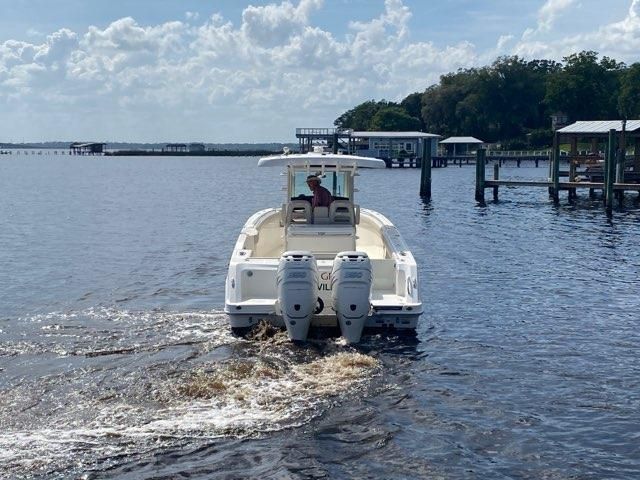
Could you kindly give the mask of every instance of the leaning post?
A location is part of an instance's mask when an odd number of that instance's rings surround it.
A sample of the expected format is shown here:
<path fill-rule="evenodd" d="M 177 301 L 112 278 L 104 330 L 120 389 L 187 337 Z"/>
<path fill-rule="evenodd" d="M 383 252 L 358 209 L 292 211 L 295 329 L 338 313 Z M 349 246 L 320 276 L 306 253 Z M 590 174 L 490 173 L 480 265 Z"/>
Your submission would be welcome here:
<path fill-rule="evenodd" d="M 481 203 L 484 203 L 485 175 L 485 150 L 481 148 L 477 149 L 476 168 L 476 187 L 475 200 Z"/>
<path fill-rule="evenodd" d="M 616 130 L 614 129 L 609 130 L 607 154 L 605 160 L 605 205 L 607 213 L 611 213 L 613 205 L 613 188 L 615 175 L 616 143 Z"/>
<path fill-rule="evenodd" d="M 431 139 L 422 138 L 421 142 L 422 146 L 421 169 L 421 173 L 420 196 L 429 201 L 431 200 L 431 170 L 432 166 L 431 155 Z"/>

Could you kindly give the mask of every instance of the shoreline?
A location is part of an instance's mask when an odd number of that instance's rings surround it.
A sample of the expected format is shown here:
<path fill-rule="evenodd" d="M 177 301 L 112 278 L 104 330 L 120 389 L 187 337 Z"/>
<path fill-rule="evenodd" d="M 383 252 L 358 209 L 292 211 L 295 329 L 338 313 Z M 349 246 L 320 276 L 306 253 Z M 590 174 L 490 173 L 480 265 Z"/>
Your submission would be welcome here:
<path fill-rule="evenodd" d="M 119 150 L 117 151 L 110 151 L 104 152 L 103 156 L 183 156 L 187 157 L 198 156 L 260 156 L 271 155 L 281 153 L 271 150 L 219 150 L 211 151 L 189 152 L 175 152 L 159 151 L 137 150 Z"/>

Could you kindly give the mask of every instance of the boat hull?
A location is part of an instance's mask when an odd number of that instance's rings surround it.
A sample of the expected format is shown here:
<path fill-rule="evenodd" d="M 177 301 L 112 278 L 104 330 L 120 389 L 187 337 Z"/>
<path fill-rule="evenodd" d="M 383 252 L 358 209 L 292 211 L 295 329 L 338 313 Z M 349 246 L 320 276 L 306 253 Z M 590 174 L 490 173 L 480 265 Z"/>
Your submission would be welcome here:
<path fill-rule="evenodd" d="M 286 232 L 282 227 L 282 212 L 278 209 L 268 209 L 256 213 L 246 223 L 237 241 L 230 263 L 226 281 L 225 308 L 232 330 L 245 330 L 265 321 L 277 327 L 285 328 L 285 321 L 280 303 L 277 284 L 277 274 L 280 257 L 287 250 Z M 364 329 L 392 329 L 409 332 L 416 329 L 423 309 L 418 282 L 417 264 L 392 223 L 379 213 L 363 209 L 358 225 L 351 228 L 355 249 L 365 252 L 370 260 L 372 279 L 371 284 L 370 309 L 364 320 Z M 334 309 L 331 276 L 336 255 L 345 249 L 339 248 L 349 243 L 346 227 L 310 225 L 309 231 L 318 236 L 317 242 L 312 240 L 307 243 L 304 228 L 297 228 L 293 239 L 297 244 L 306 246 L 317 259 L 317 307 L 310 320 L 310 328 L 340 328 L 339 320 Z M 338 251 L 330 253 L 334 246 Z"/>
<path fill-rule="evenodd" d="M 421 313 L 402 314 L 394 313 L 386 314 L 374 314 L 367 317 L 364 323 L 364 330 L 381 329 L 391 329 L 409 331 L 416 330 Z M 230 327 L 235 330 L 244 330 L 249 329 L 264 321 L 274 326 L 285 329 L 285 323 L 282 315 L 254 313 L 240 314 L 231 313 L 227 311 Z M 337 316 L 326 315 L 320 316 L 318 315 L 311 318 L 310 328 L 334 328 L 339 330 L 340 328 Z"/>

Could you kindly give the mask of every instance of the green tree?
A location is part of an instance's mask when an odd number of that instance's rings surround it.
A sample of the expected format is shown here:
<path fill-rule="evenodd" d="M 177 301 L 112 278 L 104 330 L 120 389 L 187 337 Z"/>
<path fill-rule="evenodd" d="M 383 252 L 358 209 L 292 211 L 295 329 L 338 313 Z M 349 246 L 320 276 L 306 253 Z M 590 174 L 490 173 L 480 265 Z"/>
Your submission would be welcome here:
<path fill-rule="evenodd" d="M 599 62 L 597 52 L 591 51 L 583 51 L 564 58 L 565 63 L 564 68 L 551 76 L 548 80 L 545 101 L 552 110 L 565 112 L 573 120 L 598 119 L 610 118 L 615 115 L 617 108 L 616 102 L 620 75 L 624 65 L 604 56 Z"/>
<path fill-rule="evenodd" d="M 427 131 L 437 132 L 447 136 L 461 134 L 462 130 L 459 114 L 474 110 L 474 105 L 463 106 L 462 111 L 457 107 L 473 89 L 471 83 L 475 70 L 462 70 L 455 73 L 451 73 L 441 76 L 440 83 L 427 88 L 422 98 L 422 115 Z"/>
<path fill-rule="evenodd" d="M 516 56 L 498 58 L 492 65 L 480 68 L 461 70 L 455 73 L 442 76 L 439 84 L 427 89 L 423 97 L 422 115 L 428 131 L 436 131 L 444 135 L 473 135 L 488 141 L 492 141 L 517 137 L 523 138 L 526 132 L 532 129 L 545 127 L 548 122 L 548 113 L 544 101 L 546 80 L 553 73 L 559 70 L 561 66 L 557 62 L 542 60 L 526 61 Z"/>
<path fill-rule="evenodd" d="M 558 70 L 560 65 L 553 63 L 539 63 L 535 61 L 528 62 L 516 56 L 511 57 L 501 57 L 494 62 L 489 71 L 489 77 L 487 83 L 487 94 L 484 99 L 487 103 L 488 110 L 487 115 L 494 127 L 493 136 L 501 139 L 522 136 L 527 129 L 534 129 L 544 126 L 548 121 L 548 115 L 545 115 L 544 103 L 545 91 L 545 81 L 550 71 Z"/>
<path fill-rule="evenodd" d="M 362 103 L 339 116 L 334 122 L 334 125 L 339 128 L 350 128 L 354 130 L 362 131 L 371 130 L 371 120 L 380 109 L 396 105 L 394 103 L 383 100 L 378 102 L 371 100 Z"/>
<path fill-rule="evenodd" d="M 624 64 L 605 56 L 599 59 L 597 52 L 583 51 L 564 58 L 564 64 L 545 59 L 526 61 L 516 56 L 500 57 L 488 66 L 461 70 L 441 76 L 438 84 L 429 87 L 422 93 L 411 93 L 399 103 L 370 100 L 344 113 L 334 122 L 336 126 L 364 130 L 419 130 L 435 132 L 444 135 L 472 135 L 487 141 L 511 141 L 524 142 L 528 134 L 528 143 L 544 146 L 549 141 L 550 115 L 558 110 L 565 113 L 573 120 L 615 118 L 620 113 L 628 117 L 640 116 L 640 67 L 637 63 L 628 69 Z"/>
<path fill-rule="evenodd" d="M 401 101 L 400 105 L 406 112 L 409 116 L 416 118 L 420 121 L 420 130 L 424 131 L 426 127 L 422 118 L 422 103 L 423 93 L 419 92 L 416 92 L 411 94 L 406 97 Z"/>
<path fill-rule="evenodd" d="M 618 110 L 624 119 L 636 119 L 640 118 L 640 63 L 633 63 L 621 76 L 621 80 L 620 93 L 618 99 Z"/>
<path fill-rule="evenodd" d="M 370 124 L 370 129 L 376 131 L 412 131 L 419 130 L 421 126 L 420 121 L 416 118 L 409 115 L 403 108 L 396 106 L 388 106 L 377 111 L 375 115 L 372 118 Z"/>

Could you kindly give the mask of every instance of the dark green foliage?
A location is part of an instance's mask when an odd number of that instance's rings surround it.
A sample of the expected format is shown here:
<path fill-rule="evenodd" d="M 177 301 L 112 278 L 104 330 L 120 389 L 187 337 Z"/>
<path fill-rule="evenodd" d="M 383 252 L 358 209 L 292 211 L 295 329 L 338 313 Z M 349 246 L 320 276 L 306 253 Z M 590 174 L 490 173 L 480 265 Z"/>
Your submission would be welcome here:
<path fill-rule="evenodd" d="M 423 105 L 422 115 L 428 131 L 435 131 L 444 135 L 474 135 L 486 141 L 494 141 L 522 136 L 527 129 L 539 128 L 548 122 L 548 112 L 543 103 L 547 76 L 559 70 L 559 64 L 549 61 L 526 61 L 515 56 L 498 58 L 491 66 L 475 69 L 469 69 L 442 76 L 440 83 L 427 89 L 423 97 Z"/>
<path fill-rule="evenodd" d="M 395 103 L 383 100 L 379 102 L 372 100 L 363 103 L 346 112 L 334 121 L 334 125 L 340 128 L 349 128 L 358 131 L 396 131 L 417 130 L 421 129 L 420 119 L 413 116 L 404 108 Z M 416 109 L 415 104 L 412 108 Z"/>
<path fill-rule="evenodd" d="M 378 110 L 371 120 L 369 129 L 375 131 L 417 131 L 421 129 L 420 121 L 416 118 L 409 115 L 403 108 L 394 106 L 390 107 L 386 107 Z"/>
<path fill-rule="evenodd" d="M 527 142 L 523 139 L 519 138 L 513 138 L 515 139 L 510 139 L 501 144 L 501 150 L 509 151 L 516 150 L 524 150 L 528 148 Z"/>
<path fill-rule="evenodd" d="M 571 120 L 585 120 L 608 119 L 617 118 L 617 96 L 620 74 L 625 65 L 605 56 L 598 62 L 598 53 L 591 51 L 584 51 L 564 58 L 565 63 L 564 68 L 549 77 L 545 101 L 552 110 L 565 112 Z"/>
<path fill-rule="evenodd" d="M 492 65 L 461 70 L 441 76 L 439 84 L 428 87 L 424 93 L 412 93 L 399 103 L 368 101 L 344 113 L 334 122 L 336 126 L 361 130 L 419 130 L 432 132 L 447 136 L 455 135 L 474 136 L 488 142 L 501 142 L 506 145 L 509 139 L 531 148 L 548 147 L 551 142 L 551 114 L 561 112 L 569 116 L 569 121 L 607 119 L 640 117 L 640 63 L 629 66 L 607 57 L 599 58 L 596 52 L 584 51 L 564 58 L 563 63 L 547 60 L 525 60 L 516 56 L 498 58 Z"/>
<path fill-rule="evenodd" d="M 424 122 L 422 118 L 422 99 L 423 93 L 419 92 L 416 92 L 409 95 L 401 101 L 400 105 L 405 111 L 408 115 L 415 118 L 419 120 L 420 124 L 419 130 L 424 131 L 425 127 Z"/>
<path fill-rule="evenodd" d="M 341 128 L 348 128 L 359 131 L 366 131 L 370 129 L 371 120 L 380 109 L 395 105 L 396 104 L 383 100 L 377 103 L 374 99 L 363 103 L 344 113 L 334 121 L 334 126 Z"/>
<path fill-rule="evenodd" d="M 549 128 L 541 128 L 530 131 L 527 135 L 528 143 L 528 147 L 535 149 L 548 147 L 552 145 L 553 137 L 553 131 Z"/>
<path fill-rule="evenodd" d="M 635 63 L 628 68 L 621 76 L 621 81 L 620 94 L 618 98 L 618 109 L 623 118 L 630 119 L 635 119 L 640 118 L 640 63 Z"/>

